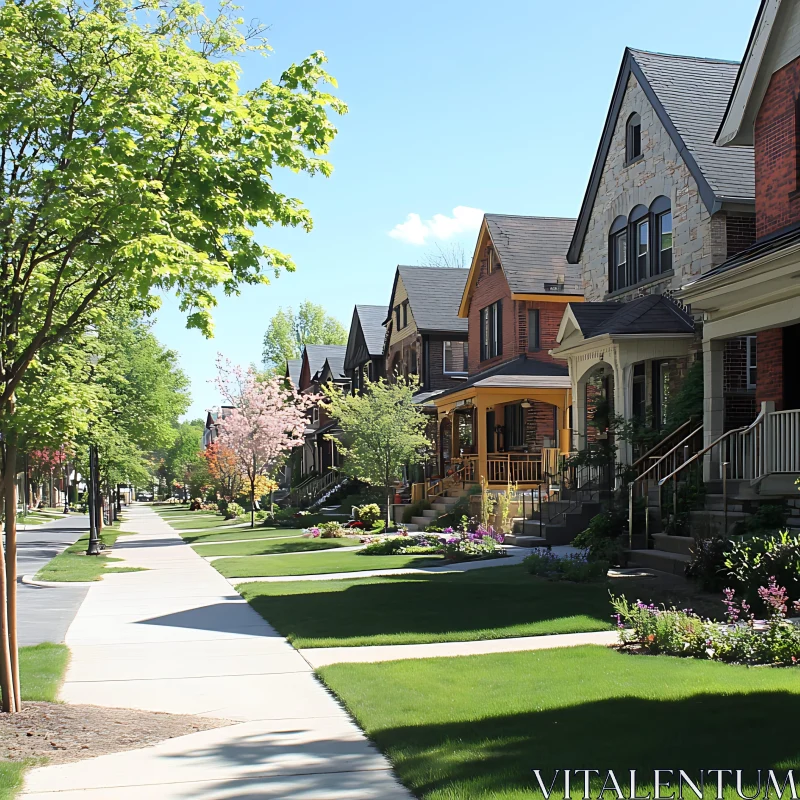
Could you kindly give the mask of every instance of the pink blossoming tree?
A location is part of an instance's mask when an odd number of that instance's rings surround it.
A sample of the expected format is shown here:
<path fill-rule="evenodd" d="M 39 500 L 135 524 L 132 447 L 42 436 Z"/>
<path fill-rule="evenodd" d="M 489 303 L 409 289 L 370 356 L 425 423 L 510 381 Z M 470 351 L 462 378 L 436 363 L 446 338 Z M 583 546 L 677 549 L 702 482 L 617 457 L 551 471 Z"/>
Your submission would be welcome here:
<path fill-rule="evenodd" d="M 233 407 L 232 412 L 220 421 L 220 443 L 234 454 L 240 470 L 250 484 L 251 516 L 251 527 L 254 527 L 255 507 L 255 488 L 260 476 L 272 476 L 293 448 L 303 443 L 303 435 L 307 422 L 307 410 L 320 399 L 315 396 L 300 394 L 278 377 L 260 380 L 252 368 L 245 371 L 218 355 L 217 363 L 218 375 L 216 383 L 225 403 Z"/>

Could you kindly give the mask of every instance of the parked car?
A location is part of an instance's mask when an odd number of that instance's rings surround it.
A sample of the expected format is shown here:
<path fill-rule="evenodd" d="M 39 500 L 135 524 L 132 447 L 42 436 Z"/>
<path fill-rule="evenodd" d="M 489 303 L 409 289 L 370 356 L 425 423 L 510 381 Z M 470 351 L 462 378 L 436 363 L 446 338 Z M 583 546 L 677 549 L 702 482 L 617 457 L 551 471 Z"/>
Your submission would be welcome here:
<path fill-rule="evenodd" d="M 139 492 L 136 496 L 136 500 L 140 502 L 151 502 L 153 499 L 153 494 L 146 492 Z"/>

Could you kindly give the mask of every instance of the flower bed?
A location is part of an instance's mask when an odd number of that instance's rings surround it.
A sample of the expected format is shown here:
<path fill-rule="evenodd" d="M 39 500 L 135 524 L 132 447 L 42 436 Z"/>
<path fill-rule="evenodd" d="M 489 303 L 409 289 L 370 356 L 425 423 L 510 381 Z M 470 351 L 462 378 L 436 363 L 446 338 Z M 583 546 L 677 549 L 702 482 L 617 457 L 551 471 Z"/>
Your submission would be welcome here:
<path fill-rule="evenodd" d="M 551 580 L 564 580 L 576 582 L 588 582 L 604 580 L 607 575 L 609 565 L 607 561 L 590 560 L 586 551 L 571 553 L 561 556 L 543 548 L 536 548 L 523 562 L 531 574 Z"/>
<path fill-rule="evenodd" d="M 727 624 L 701 618 L 690 609 L 682 610 L 638 602 L 634 604 L 621 597 L 611 597 L 622 647 L 649 654 L 663 654 L 754 665 L 797 666 L 800 662 L 800 622 L 788 618 L 789 602 L 786 589 L 778 585 L 774 577 L 770 577 L 767 585 L 759 588 L 758 595 L 770 612 L 765 620 L 756 620 L 746 600 L 738 601 L 732 588 L 724 590 Z M 800 613 L 800 601 L 791 605 L 795 613 Z"/>
<path fill-rule="evenodd" d="M 501 547 L 505 538 L 490 526 L 486 527 L 479 526 L 474 532 L 458 531 L 452 528 L 446 528 L 440 533 L 433 532 L 417 534 L 402 533 L 398 536 L 366 537 L 362 540 L 366 545 L 359 553 L 367 555 L 439 554 L 452 561 L 460 561 L 478 558 L 489 558 L 506 556 L 505 550 Z"/>

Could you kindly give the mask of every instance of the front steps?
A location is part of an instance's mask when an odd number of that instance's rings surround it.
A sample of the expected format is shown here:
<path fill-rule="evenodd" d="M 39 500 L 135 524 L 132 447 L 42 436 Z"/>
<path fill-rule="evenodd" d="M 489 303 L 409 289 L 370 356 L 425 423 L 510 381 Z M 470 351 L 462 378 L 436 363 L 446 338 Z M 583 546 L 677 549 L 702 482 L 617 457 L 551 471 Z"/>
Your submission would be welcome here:
<path fill-rule="evenodd" d="M 559 512 L 548 522 L 535 518 L 531 520 L 515 520 L 514 535 L 519 534 L 523 537 L 530 537 L 549 546 L 570 544 L 577 534 L 585 530 L 588 526 L 591 519 L 601 511 L 601 505 L 599 501 L 587 501 L 575 505 L 568 500 L 550 502 L 549 507 Z M 529 546 L 542 546 L 537 543 Z"/>
<path fill-rule="evenodd" d="M 693 537 L 676 536 L 660 533 L 651 535 L 654 545 L 653 549 L 636 549 L 628 551 L 628 566 L 646 568 L 675 575 L 684 575 L 686 566 L 692 560 L 692 552 L 695 542 Z"/>

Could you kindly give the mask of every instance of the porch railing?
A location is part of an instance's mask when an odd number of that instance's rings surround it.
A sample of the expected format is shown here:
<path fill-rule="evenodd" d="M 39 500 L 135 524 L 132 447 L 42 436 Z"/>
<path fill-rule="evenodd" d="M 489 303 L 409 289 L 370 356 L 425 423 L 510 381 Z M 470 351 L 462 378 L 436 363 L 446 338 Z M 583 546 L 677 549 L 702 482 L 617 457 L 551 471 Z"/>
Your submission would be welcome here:
<path fill-rule="evenodd" d="M 547 481 L 557 474 L 559 452 L 557 448 L 544 448 L 541 453 L 528 454 L 524 453 L 492 453 L 487 456 L 487 483 L 492 484 L 536 484 Z"/>
<path fill-rule="evenodd" d="M 447 490 L 459 484 L 463 487 L 467 483 L 477 482 L 477 470 L 478 456 L 473 455 L 454 459 L 451 463 L 451 468 L 446 476 L 426 479 L 425 484 L 425 496 L 429 499 L 439 497 L 445 494 Z"/>
<path fill-rule="evenodd" d="M 342 477 L 338 470 L 330 470 L 322 475 L 306 481 L 289 492 L 289 499 L 290 505 L 302 507 L 312 504 L 327 491 L 341 481 Z"/>

